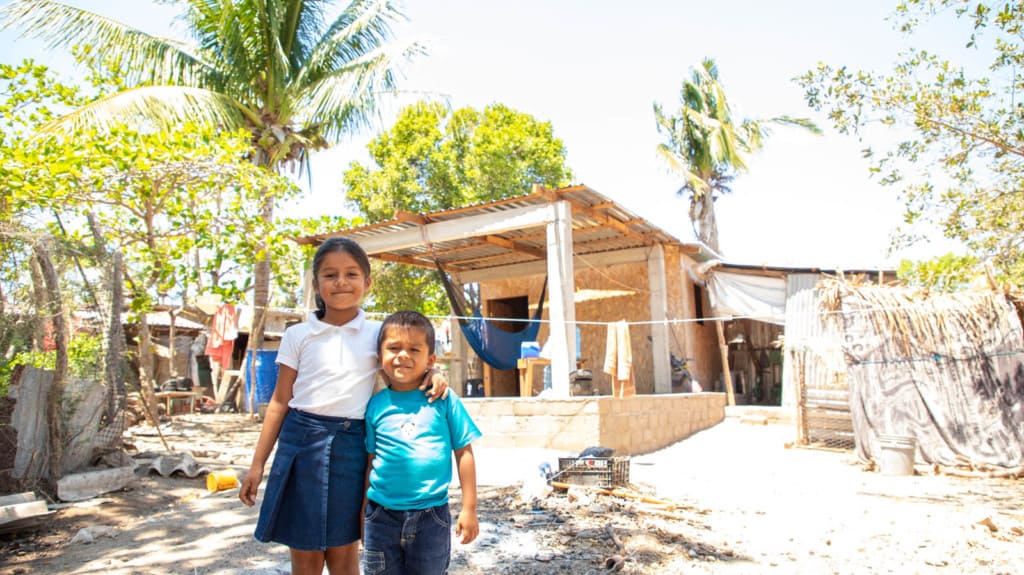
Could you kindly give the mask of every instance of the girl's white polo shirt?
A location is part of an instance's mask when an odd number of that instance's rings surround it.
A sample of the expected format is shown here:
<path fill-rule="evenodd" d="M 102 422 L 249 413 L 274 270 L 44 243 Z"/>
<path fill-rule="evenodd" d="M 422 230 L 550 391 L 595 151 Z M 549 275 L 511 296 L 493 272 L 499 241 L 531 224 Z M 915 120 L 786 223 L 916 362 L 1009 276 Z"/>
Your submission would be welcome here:
<path fill-rule="evenodd" d="M 297 374 L 289 407 L 318 415 L 364 419 L 366 406 L 372 393 L 375 374 L 378 369 L 377 340 L 381 322 L 367 319 L 364 311 L 360 309 L 356 317 L 345 325 L 337 326 L 320 321 L 314 313 L 310 313 L 306 322 L 290 326 L 282 337 L 276 363 L 296 369 Z"/>

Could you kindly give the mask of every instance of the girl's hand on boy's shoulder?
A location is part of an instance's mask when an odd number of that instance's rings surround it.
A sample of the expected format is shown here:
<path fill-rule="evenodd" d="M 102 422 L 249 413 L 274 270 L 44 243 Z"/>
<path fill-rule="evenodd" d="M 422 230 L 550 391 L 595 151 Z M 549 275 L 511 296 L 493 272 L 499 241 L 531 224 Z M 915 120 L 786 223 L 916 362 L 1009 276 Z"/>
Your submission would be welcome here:
<path fill-rule="evenodd" d="M 428 397 L 428 403 L 432 403 L 435 399 L 443 399 L 447 398 L 449 391 L 449 386 L 447 381 L 443 374 L 436 370 L 432 369 L 426 372 L 422 383 L 418 388 L 425 391 Z"/>

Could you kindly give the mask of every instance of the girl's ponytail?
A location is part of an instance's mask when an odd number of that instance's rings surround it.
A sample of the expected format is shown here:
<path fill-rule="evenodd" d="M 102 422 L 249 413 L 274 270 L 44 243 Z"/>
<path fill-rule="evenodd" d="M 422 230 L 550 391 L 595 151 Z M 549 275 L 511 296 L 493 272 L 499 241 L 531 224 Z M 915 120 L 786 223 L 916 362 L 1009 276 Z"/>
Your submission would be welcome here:
<path fill-rule="evenodd" d="M 316 307 L 315 314 L 317 318 L 321 320 L 325 317 L 326 311 L 326 306 L 324 300 L 320 296 L 318 292 L 315 296 L 315 303 Z"/>

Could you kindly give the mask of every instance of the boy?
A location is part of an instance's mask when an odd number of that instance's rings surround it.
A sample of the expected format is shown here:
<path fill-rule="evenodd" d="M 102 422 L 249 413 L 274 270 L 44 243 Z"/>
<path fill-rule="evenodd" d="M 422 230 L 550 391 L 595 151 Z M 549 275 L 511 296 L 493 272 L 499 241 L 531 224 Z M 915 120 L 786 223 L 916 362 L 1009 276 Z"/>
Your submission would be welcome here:
<path fill-rule="evenodd" d="M 371 398 L 365 416 L 368 459 L 368 485 L 364 527 L 364 573 L 379 575 L 430 575 L 446 573 L 450 559 L 450 517 L 447 492 L 451 481 L 451 452 L 455 454 L 462 493 L 462 504 L 456 525 L 456 533 L 464 544 L 474 541 L 479 532 L 474 458 L 471 443 L 482 435 L 456 395 L 429 403 L 418 389 L 424 373 L 432 369 L 436 359 L 434 351 L 434 329 L 426 317 L 417 312 L 403 311 L 391 315 L 382 324 L 378 339 L 378 353 L 388 386 Z"/>

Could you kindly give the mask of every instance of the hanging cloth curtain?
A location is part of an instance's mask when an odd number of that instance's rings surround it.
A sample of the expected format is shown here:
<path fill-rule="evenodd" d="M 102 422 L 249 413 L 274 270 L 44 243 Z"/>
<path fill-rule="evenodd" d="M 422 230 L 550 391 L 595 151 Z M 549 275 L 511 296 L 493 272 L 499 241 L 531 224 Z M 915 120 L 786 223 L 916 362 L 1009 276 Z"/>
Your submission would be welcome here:
<path fill-rule="evenodd" d="M 513 332 L 507 331 L 496 326 L 482 316 L 478 292 L 473 302 L 467 299 L 463 289 L 455 287 L 449 274 L 437 263 L 437 269 L 459 323 L 462 332 L 473 349 L 482 360 L 496 369 L 509 370 L 516 369 L 522 342 L 536 341 L 543 312 L 546 295 L 547 278 L 545 278 L 538 306 L 533 318 L 525 322 L 525 327 Z"/>

